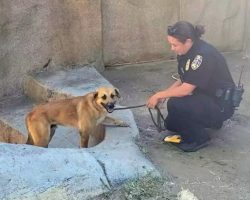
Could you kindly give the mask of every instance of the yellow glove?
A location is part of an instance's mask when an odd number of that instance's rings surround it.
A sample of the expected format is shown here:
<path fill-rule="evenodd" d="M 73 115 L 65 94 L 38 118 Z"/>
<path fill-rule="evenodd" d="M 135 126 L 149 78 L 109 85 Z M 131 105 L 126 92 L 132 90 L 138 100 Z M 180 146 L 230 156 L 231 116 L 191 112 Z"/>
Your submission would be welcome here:
<path fill-rule="evenodd" d="M 170 135 L 172 136 L 168 136 L 164 138 L 165 143 L 166 142 L 175 143 L 180 143 L 181 141 L 181 136 L 179 135 Z"/>

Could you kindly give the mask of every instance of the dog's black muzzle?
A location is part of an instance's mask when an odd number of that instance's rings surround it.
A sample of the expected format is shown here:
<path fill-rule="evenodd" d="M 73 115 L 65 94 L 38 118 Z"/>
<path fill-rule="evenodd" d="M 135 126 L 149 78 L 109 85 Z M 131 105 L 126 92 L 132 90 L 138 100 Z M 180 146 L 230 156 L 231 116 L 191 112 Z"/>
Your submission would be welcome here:
<path fill-rule="evenodd" d="M 106 109 L 108 113 L 112 113 L 114 111 L 115 105 L 115 101 L 114 103 L 110 103 L 106 104 L 102 103 L 102 106 Z"/>

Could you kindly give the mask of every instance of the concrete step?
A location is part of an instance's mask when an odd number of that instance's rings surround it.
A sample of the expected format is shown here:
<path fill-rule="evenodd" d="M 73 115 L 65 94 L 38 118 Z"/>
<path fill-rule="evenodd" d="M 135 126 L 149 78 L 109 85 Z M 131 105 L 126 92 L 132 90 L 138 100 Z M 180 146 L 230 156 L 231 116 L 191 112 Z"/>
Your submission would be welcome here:
<path fill-rule="evenodd" d="M 34 101 L 38 103 L 44 102 L 70 97 L 77 96 L 81 96 L 93 91 L 97 89 L 102 86 L 113 86 L 97 72 L 95 68 L 86 66 L 82 68 L 66 69 L 61 70 L 57 71 L 42 71 L 38 73 L 34 73 L 27 75 L 24 80 L 24 91 L 26 95 Z M 49 145 L 49 147 L 66 148 L 79 148 L 79 135 L 78 131 L 70 127 L 66 127 L 58 126 L 56 132 Z M 90 140 L 89 146 L 92 146 L 99 142 Z"/>
<path fill-rule="evenodd" d="M 14 98 L 8 101 L 0 102 L 1 108 L 0 113 L 1 135 L 4 141 L 10 143 L 21 143 L 18 145 L 0 143 L 0 172 L 1 176 L 0 185 L 0 199 L 47 199 L 52 196 L 56 199 L 87 199 L 107 191 L 112 187 L 121 184 L 125 181 L 138 178 L 149 175 L 155 177 L 159 177 L 160 175 L 151 162 L 147 160 L 135 143 L 135 139 L 140 135 L 132 113 L 130 110 L 115 111 L 110 115 L 116 118 L 119 118 L 129 124 L 129 127 L 118 127 L 106 126 L 106 130 L 105 139 L 99 144 L 90 148 L 84 149 L 78 149 L 79 137 L 77 132 L 74 128 L 60 127 L 56 130 L 55 135 L 48 146 L 56 148 L 43 148 L 24 144 L 27 139 L 27 133 L 25 125 L 25 116 L 32 108 L 36 102 L 50 101 L 52 99 L 64 98 L 70 96 L 79 96 L 95 90 L 101 86 L 111 86 L 111 84 L 100 75 L 94 68 L 85 67 L 80 69 L 64 70 L 53 72 L 44 71 L 40 73 L 27 76 L 24 82 L 24 87 L 25 93 L 31 98 L 23 97 Z"/>
<path fill-rule="evenodd" d="M 27 132 L 25 124 L 25 117 L 32 109 L 34 105 L 44 102 L 68 97 L 84 95 L 89 92 L 94 91 L 101 86 L 111 86 L 111 84 L 98 73 L 94 68 L 88 67 L 82 67 L 84 68 L 66 69 L 54 72 L 44 71 L 37 73 L 33 73 L 25 76 L 24 83 L 24 90 L 27 97 L 17 97 L 1 102 L 2 108 L 0 112 L 0 127 L 1 129 L 0 142 L 17 143 L 21 144 L 26 143 L 27 137 Z M 69 127 L 58 126 L 56 133 L 48 146 L 54 148 L 79 148 L 79 134 L 77 130 Z"/>
<path fill-rule="evenodd" d="M 0 103 L 0 142 L 10 143 L 17 144 L 25 144 L 28 136 L 26 127 L 25 122 L 25 118 L 28 112 L 30 112 L 36 103 L 27 97 L 23 96 L 14 97 L 3 100 Z M 72 128 L 59 126 L 57 129 L 56 133 L 50 142 L 49 147 L 53 148 L 57 147 L 58 148 L 79 148 L 79 136 L 78 131 Z"/>
<path fill-rule="evenodd" d="M 86 66 L 86 67 L 70 69 L 64 69 L 56 71 L 44 71 L 33 73 L 26 75 L 24 82 L 24 93 L 30 98 L 34 101 L 38 103 L 59 99 L 76 96 L 81 96 L 94 91 L 102 86 L 113 86 L 97 72 L 95 68 Z M 56 132 L 49 145 L 49 147 L 66 148 L 79 148 L 79 135 L 77 130 L 69 127 L 58 126 Z M 93 146 L 99 142 L 90 140 L 89 146 Z"/>
<path fill-rule="evenodd" d="M 31 100 L 23 96 L 19 97 L 13 97 L 1 100 L 0 105 L 0 142 L 3 142 L 19 144 L 25 144 L 27 140 L 27 133 L 25 125 L 25 117 L 27 112 L 32 108 L 33 104 Z"/>
<path fill-rule="evenodd" d="M 86 67 L 88 66 L 82 68 L 68 69 L 53 72 L 47 71 L 43 71 L 40 73 L 34 73 L 26 76 L 24 82 L 24 90 L 25 94 L 36 102 L 43 102 L 48 101 L 54 99 L 63 98 L 73 96 L 81 96 L 93 91 L 102 86 L 113 86 L 105 79 L 92 67 Z"/>

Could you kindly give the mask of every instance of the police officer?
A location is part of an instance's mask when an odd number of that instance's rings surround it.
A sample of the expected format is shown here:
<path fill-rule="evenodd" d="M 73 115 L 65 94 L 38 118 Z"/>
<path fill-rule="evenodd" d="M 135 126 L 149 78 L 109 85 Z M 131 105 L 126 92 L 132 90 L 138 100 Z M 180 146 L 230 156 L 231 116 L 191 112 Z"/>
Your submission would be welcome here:
<path fill-rule="evenodd" d="M 224 58 L 218 50 L 206 42 L 200 39 L 201 35 L 205 32 L 203 26 L 195 26 L 188 22 L 184 21 L 180 21 L 168 27 L 168 34 L 167 39 L 172 49 L 177 55 L 179 79 L 165 90 L 158 92 L 150 97 L 146 103 L 148 108 L 154 108 L 159 102 L 168 98 L 167 107 L 168 111 L 168 115 L 165 120 L 165 125 L 168 130 L 178 133 L 177 135 L 167 137 L 165 140 L 171 142 L 171 137 L 180 139 L 176 141 L 175 145 L 184 151 L 189 152 L 195 151 L 207 145 L 209 140 L 209 137 L 204 128 L 214 128 L 218 129 L 222 127 L 222 123 L 233 115 L 234 109 L 232 105 L 232 90 L 235 85 Z"/>

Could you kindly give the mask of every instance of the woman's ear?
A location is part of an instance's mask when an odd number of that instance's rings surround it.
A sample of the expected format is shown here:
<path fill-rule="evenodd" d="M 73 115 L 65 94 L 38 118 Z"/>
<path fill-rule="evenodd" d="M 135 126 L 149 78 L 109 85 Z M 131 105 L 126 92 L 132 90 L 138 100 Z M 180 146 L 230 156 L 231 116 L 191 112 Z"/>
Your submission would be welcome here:
<path fill-rule="evenodd" d="M 188 38 L 185 42 L 187 44 L 192 46 L 193 42 L 192 39 Z"/>

